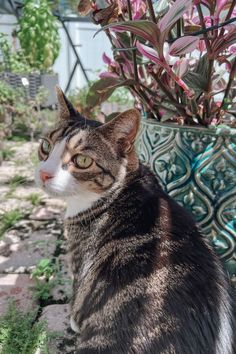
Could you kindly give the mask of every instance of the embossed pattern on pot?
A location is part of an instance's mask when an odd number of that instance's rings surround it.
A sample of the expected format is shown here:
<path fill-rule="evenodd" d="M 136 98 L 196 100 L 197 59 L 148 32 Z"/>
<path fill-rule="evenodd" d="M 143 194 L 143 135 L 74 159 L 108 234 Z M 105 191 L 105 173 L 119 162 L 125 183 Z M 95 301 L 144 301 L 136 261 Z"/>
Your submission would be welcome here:
<path fill-rule="evenodd" d="M 230 275 L 236 275 L 236 163 L 236 129 L 225 128 L 212 130 L 202 128 L 184 127 L 173 125 L 164 125 L 151 120 L 143 119 L 137 144 L 137 149 L 141 160 L 149 165 L 156 174 L 164 189 L 182 205 L 194 214 L 198 224 L 214 246 L 217 252 L 224 262 Z"/>

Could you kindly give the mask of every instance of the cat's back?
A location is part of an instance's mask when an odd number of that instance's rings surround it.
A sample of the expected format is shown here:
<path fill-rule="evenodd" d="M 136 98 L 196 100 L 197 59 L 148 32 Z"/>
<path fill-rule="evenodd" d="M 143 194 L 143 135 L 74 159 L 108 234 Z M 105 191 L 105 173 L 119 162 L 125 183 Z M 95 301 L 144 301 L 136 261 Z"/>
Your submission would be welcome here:
<path fill-rule="evenodd" d="M 96 224 L 99 242 L 96 246 L 97 251 L 92 261 L 87 278 L 80 284 L 78 314 L 77 322 L 93 331 L 98 328 L 101 337 L 105 335 L 108 342 L 119 339 L 117 344 L 109 353 L 134 353 L 223 354 L 232 354 L 233 332 L 232 306 L 229 294 L 229 287 L 217 258 L 198 230 L 191 216 L 163 192 L 152 173 L 141 165 L 139 174 L 129 182 L 117 199 Z"/>

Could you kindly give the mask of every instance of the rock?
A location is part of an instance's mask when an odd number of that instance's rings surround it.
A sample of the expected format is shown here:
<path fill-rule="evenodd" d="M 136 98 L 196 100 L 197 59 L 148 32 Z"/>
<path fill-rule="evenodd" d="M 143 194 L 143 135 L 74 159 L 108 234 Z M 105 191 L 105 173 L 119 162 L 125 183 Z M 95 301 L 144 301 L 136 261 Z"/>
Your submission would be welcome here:
<path fill-rule="evenodd" d="M 36 220 L 53 220 L 57 218 L 58 218 L 58 214 L 60 214 L 60 210 L 58 208 L 48 207 L 38 207 L 34 209 L 30 217 L 31 219 Z"/>
<path fill-rule="evenodd" d="M 65 333 L 66 329 L 68 328 L 70 320 L 69 321 L 70 313 L 70 309 L 69 304 L 54 304 L 56 305 L 51 305 L 44 307 L 40 319 L 44 320 L 47 322 L 47 326 L 49 331 L 54 331 L 58 332 Z"/>
<path fill-rule="evenodd" d="M 9 256 L 0 255 L 0 273 L 20 272 L 16 270 L 20 267 L 28 268 L 34 266 L 43 258 L 51 258 L 55 251 L 57 242 L 57 238 L 49 233 L 45 233 L 44 231 L 34 231 L 27 239 L 14 243 L 10 243 L 10 250 L 11 252 Z M 22 268 L 19 269 L 22 271 Z"/>
<path fill-rule="evenodd" d="M 9 257 L 9 256 L 11 253 L 10 247 L 9 243 L 8 243 L 5 241 L 1 240 L 0 243 L 0 255 L 5 257 Z"/>
<path fill-rule="evenodd" d="M 70 308 L 68 304 L 64 304 L 60 305 L 51 305 L 44 308 L 41 316 L 40 320 L 46 321 L 48 328 L 48 332 L 57 332 L 56 338 L 51 339 L 49 343 L 49 352 L 55 354 L 70 354 L 74 353 L 75 347 L 75 342 L 76 336 L 70 328 Z M 36 353 L 39 354 L 45 354 L 42 349 L 38 349 Z"/>
<path fill-rule="evenodd" d="M 36 302 L 33 298 L 32 293 L 30 289 L 32 288 L 34 284 L 33 280 L 30 279 L 29 275 L 23 274 L 0 274 L 0 315 L 4 315 L 7 311 L 9 300 L 14 299 L 17 305 L 22 311 L 26 312 L 32 310 L 36 306 Z"/>

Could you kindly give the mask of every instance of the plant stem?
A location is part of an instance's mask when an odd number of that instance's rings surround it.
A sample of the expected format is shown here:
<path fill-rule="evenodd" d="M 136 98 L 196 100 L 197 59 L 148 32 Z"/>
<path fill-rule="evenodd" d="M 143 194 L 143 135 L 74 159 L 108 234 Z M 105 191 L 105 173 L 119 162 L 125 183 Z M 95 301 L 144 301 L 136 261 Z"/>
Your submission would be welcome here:
<path fill-rule="evenodd" d="M 209 62 L 207 80 L 207 85 L 206 92 L 204 100 L 206 112 L 206 118 L 209 119 L 210 117 L 210 102 L 211 98 L 212 80 L 212 74 L 214 67 L 214 60 L 212 57 L 212 53 L 211 44 L 209 40 L 208 36 L 206 32 L 204 32 L 203 35 L 206 46 Z M 202 25 L 203 30 L 206 30 L 205 21 L 204 23 L 204 18 L 200 4 L 196 4 L 199 16 L 201 27 Z"/>
<path fill-rule="evenodd" d="M 235 58 L 233 63 L 231 69 L 230 73 L 229 78 L 226 89 L 225 90 L 224 97 L 221 104 L 220 109 L 221 110 L 229 94 L 231 86 L 234 80 L 236 73 L 236 58 Z"/>
<path fill-rule="evenodd" d="M 204 17 L 202 12 L 201 5 L 199 4 L 196 5 L 198 11 L 200 22 L 201 25 L 204 31 L 203 34 L 204 39 L 206 46 L 207 51 L 209 56 L 211 55 L 211 45 L 206 32 L 205 33 L 206 29 L 205 23 L 204 21 Z"/>
<path fill-rule="evenodd" d="M 233 11 L 235 6 L 236 6 L 236 0 L 233 0 L 231 4 L 230 8 L 225 19 L 225 21 L 229 20 Z M 221 30 L 219 36 L 220 38 L 224 33 L 224 28 L 221 28 Z"/>
<path fill-rule="evenodd" d="M 182 21 L 180 18 L 177 22 L 177 38 L 180 38 L 181 37 L 182 29 Z"/>
<path fill-rule="evenodd" d="M 137 67 L 136 50 L 132 50 L 132 56 L 134 71 L 134 79 L 137 86 L 139 86 L 138 70 Z M 130 0 L 127 0 L 128 9 L 129 19 L 130 20 L 132 20 L 132 11 L 131 4 Z M 133 33 L 131 33 L 130 40 L 130 47 L 133 47 L 134 45 L 134 41 L 135 39 Z"/>
<path fill-rule="evenodd" d="M 133 87 L 132 85 L 131 90 L 133 90 L 134 91 L 136 96 L 139 96 L 142 101 L 144 101 L 144 103 L 148 109 L 152 112 L 153 116 L 159 121 L 161 120 L 161 117 L 158 111 L 157 110 L 153 110 L 152 106 L 150 104 L 150 100 L 146 94 L 141 90 L 137 90 L 134 85 Z"/>
<path fill-rule="evenodd" d="M 180 115 L 184 117 L 187 120 L 185 121 L 190 121 L 191 117 L 186 113 L 185 109 L 181 108 L 176 100 L 172 94 L 155 73 L 150 73 L 151 75 L 156 81 L 161 90 L 163 91 L 170 100 L 172 104 L 176 107 L 176 109 Z"/>
<path fill-rule="evenodd" d="M 212 75 L 214 67 L 214 59 L 209 59 L 208 76 L 206 92 L 204 102 L 205 100 L 206 114 L 208 119 L 210 116 L 210 101 L 212 96 L 211 92 L 212 88 Z"/>
<path fill-rule="evenodd" d="M 154 23 L 158 23 L 157 22 L 153 6 L 152 1 L 153 0 L 147 0 L 148 7 L 150 15 L 151 18 Z"/>

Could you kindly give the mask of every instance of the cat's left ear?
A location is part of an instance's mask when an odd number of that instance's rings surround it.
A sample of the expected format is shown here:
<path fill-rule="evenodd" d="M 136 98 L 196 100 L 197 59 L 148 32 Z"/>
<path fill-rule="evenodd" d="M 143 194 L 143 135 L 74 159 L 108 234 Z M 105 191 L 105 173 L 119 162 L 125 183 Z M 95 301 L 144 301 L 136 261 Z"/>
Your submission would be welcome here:
<path fill-rule="evenodd" d="M 140 114 L 138 110 L 134 109 L 130 109 L 122 113 L 117 116 L 109 122 L 103 125 L 98 128 L 106 138 L 106 139 L 110 140 L 113 144 L 116 142 L 124 153 L 128 153 L 131 151 L 135 141 L 136 136 L 138 132 L 140 123 Z"/>
<path fill-rule="evenodd" d="M 74 108 L 72 104 L 67 98 L 59 86 L 56 86 L 56 92 L 57 96 L 59 113 L 60 119 L 65 120 L 72 118 L 78 117 L 78 111 Z"/>

